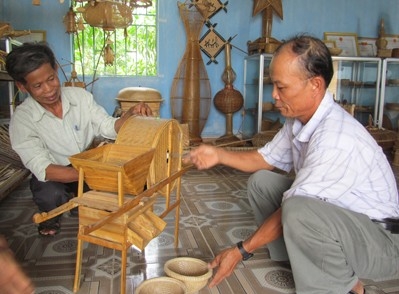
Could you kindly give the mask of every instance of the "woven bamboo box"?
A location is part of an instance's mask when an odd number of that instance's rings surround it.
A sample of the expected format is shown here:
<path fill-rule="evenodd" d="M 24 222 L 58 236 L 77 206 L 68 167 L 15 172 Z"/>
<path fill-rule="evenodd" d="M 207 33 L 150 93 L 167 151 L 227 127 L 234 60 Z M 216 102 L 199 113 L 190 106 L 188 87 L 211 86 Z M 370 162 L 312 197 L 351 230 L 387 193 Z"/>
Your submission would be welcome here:
<path fill-rule="evenodd" d="M 125 193 L 136 195 L 142 192 L 144 188 L 154 154 L 154 149 L 134 146 L 129 146 L 117 144 L 108 144 L 71 156 L 70 160 L 73 166 L 77 169 L 83 168 L 85 182 L 89 185 L 90 189 L 94 190 L 112 192 L 118 192 L 122 187 Z M 118 175 L 121 175 L 122 184 L 119 187 Z"/>

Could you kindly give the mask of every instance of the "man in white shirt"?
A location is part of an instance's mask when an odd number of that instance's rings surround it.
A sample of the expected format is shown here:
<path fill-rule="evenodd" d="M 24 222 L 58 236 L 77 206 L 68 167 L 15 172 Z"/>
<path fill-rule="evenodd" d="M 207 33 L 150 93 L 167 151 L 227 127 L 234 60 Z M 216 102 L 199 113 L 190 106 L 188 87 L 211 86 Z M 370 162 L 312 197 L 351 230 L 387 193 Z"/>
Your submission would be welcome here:
<path fill-rule="evenodd" d="M 78 171 L 71 166 L 68 158 L 87 149 L 95 137 L 100 135 L 106 138 L 115 139 L 118 131 L 124 122 L 132 115 L 151 115 L 153 111 L 145 104 L 138 104 L 127 111 L 119 118 L 115 118 L 107 114 L 104 108 L 96 103 L 91 93 L 81 88 L 69 87 L 61 87 L 60 81 L 58 77 L 56 60 L 53 52 L 46 44 L 34 43 L 26 43 L 7 54 L 6 69 L 15 82 L 19 90 L 30 95 L 18 106 L 11 119 L 9 131 L 12 147 L 20 157 L 23 163 L 32 173 L 30 185 L 34 200 L 41 212 L 47 212 L 67 202 L 77 190 Z M 40 234 L 44 236 L 52 236 L 59 232 L 60 226 L 60 217 L 56 217 L 40 224 L 38 229 Z"/>
<path fill-rule="evenodd" d="M 332 59 L 328 50 L 322 41 L 309 36 L 297 36 L 287 41 L 275 51 L 269 70 L 273 86 L 272 94 L 276 107 L 286 119 L 285 124 L 272 141 L 256 151 L 236 152 L 205 145 L 191 151 L 187 159 L 201 169 L 206 169 L 221 163 L 253 174 L 248 181 L 248 196 L 259 227 L 253 235 L 229 249 L 223 250 L 208 266 L 219 269 L 209 287 L 215 286 L 232 273 L 237 263 L 251 257 L 254 250 L 266 244 L 273 260 L 290 260 L 297 293 L 352 293 L 361 294 L 366 292 L 360 280 L 362 278 L 376 279 L 399 276 L 399 234 L 386 222 L 385 218 L 399 218 L 398 192 L 394 176 L 388 161 L 381 148 L 362 125 L 335 102 L 327 89 L 333 75 Z M 287 172 L 296 171 L 294 180 L 272 171 L 275 167 Z"/>

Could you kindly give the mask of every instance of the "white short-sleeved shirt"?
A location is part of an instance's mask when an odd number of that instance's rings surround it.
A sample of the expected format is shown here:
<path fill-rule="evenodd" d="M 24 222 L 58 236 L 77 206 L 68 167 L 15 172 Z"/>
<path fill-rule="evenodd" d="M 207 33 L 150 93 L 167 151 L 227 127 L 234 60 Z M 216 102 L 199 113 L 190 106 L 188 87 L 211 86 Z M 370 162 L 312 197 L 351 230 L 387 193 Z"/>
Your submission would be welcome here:
<path fill-rule="evenodd" d="M 35 100 L 30 96 L 26 98 L 22 104 L 18 106 L 10 121 L 10 138 L 12 147 L 20 157 L 24 165 L 41 181 L 45 181 L 45 170 L 49 164 L 66 165 L 70 165 L 69 157 L 85 150 L 92 142 L 95 136 L 101 135 L 104 137 L 112 139 L 116 138 L 116 133 L 114 126 L 116 118 L 108 115 L 104 108 L 98 105 L 94 100 L 92 94 L 82 88 L 72 87 L 61 87 L 61 96 L 63 111 L 63 118 L 61 119 L 45 109 Z"/>
<path fill-rule="evenodd" d="M 327 93 L 313 116 L 306 125 L 295 119 L 287 119 L 283 127 L 272 141 L 268 143 L 258 151 L 269 164 L 286 171 L 294 169 L 296 176 L 291 188 L 284 193 L 283 200 L 295 196 L 306 196 L 323 200 L 348 209 L 367 215 L 371 218 L 380 219 L 388 217 L 399 217 L 398 191 L 395 178 L 390 165 L 383 151 L 363 125 L 362 125 L 333 100 L 331 93 Z"/>

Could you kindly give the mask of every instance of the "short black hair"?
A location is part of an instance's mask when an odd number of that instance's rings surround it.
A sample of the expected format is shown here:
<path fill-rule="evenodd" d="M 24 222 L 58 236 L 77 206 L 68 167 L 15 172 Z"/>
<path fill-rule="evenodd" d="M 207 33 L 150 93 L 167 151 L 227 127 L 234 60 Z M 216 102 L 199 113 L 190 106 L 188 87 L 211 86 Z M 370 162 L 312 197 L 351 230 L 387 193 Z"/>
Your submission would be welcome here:
<path fill-rule="evenodd" d="M 50 48 L 47 43 L 43 42 L 37 42 L 35 43 L 24 43 L 20 46 L 16 47 L 7 55 L 6 60 L 6 69 L 8 73 L 14 80 L 23 84 L 27 84 L 25 78 L 28 74 L 42 66 L 44 64 L 49 63 L 53 69 L 56 69 L 56 60 L 53 52 Z"/>
<path fill-rule="evenodd" d="M 299 63 L 303 68 L 308 78 L 316 76 L 321 76 L 324 80 L 327 88 L 330 83 L 333 76 L 333 67 L 332 58 L 329 50 L 323 41 L 310 35 L 302 34 L 301 35 L 297 35 L 287 40 L 280 45 L 275 52 L 275 55 L 279 54 L 282 48 L 289 46 L 292 52 L 299 57 Z"/>

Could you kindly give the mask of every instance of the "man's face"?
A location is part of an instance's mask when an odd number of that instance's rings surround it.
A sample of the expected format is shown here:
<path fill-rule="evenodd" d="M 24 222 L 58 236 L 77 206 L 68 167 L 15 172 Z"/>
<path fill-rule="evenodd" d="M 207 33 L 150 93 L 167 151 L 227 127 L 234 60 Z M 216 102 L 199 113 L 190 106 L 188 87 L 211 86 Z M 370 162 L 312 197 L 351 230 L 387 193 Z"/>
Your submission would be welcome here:
<path fill-rule="evenodd" d="M 274 56 L 270 66 L 270 74 L 273 85 L 273 89 L 272 96 L 275 101 L 275 107 L 280 111 L 283 116 L 291 118 L 296 118 L 305 124 L 312 116 L 316 110 L 320 102 L 316 97 L 314 88 L 313 78 L 308 78 L 305 73 L 302 72 L 297 60 L 297 56 L 288 49 L 284 47 L 278 55 Z"/>
<path fill-rule="evenodd" d="M 60 87 L 60 83 L 56 69 L 53 69 L 49 63 L 47 63 L 25 76 L 26 84 L 17 83 L 18 88 L 23 92 L 27 92 L 39 103 L 43 106 L 51 105 L 59 101 L 61 92 Z"/>

